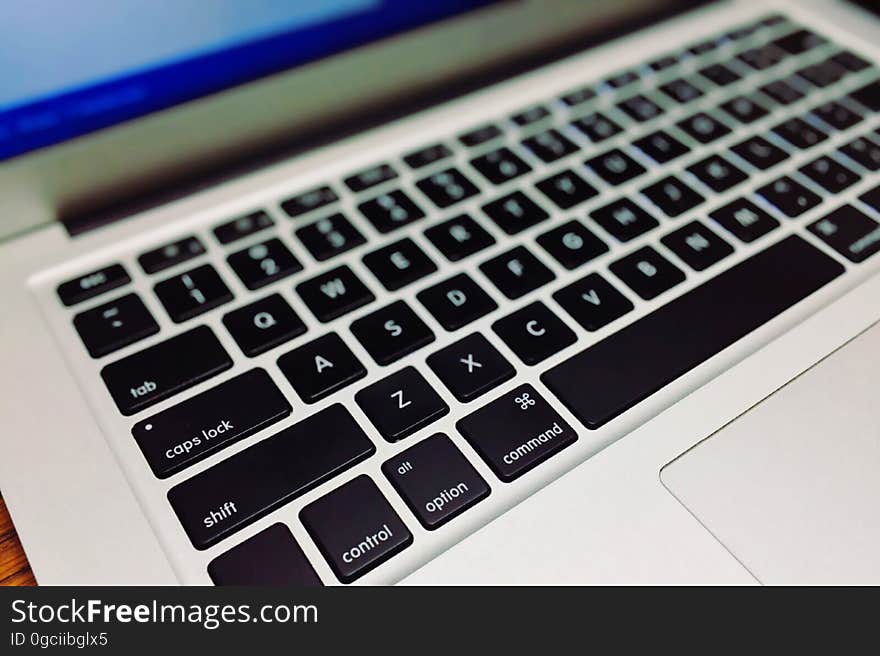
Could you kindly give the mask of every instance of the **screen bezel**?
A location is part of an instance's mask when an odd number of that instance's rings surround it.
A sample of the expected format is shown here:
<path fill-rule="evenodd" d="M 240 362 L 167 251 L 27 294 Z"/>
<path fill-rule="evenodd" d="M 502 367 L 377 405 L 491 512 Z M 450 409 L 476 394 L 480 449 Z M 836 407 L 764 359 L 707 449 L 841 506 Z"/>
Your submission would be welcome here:
<path fill-rule="evenodd" d="M 5 218 L 0 221 L 0 239 L 53 220 L 90 214 L 171 183 L 205 173 L 265 149 L 390 104 L 463 76 L 491 69 L 511 59 L 594 34 L 645 15 L 667 13 L 696 3 L 648 0 L 520 0 L 492 4 L 246 84 L 11 159 L 0 165 L 0 190 Z"/>

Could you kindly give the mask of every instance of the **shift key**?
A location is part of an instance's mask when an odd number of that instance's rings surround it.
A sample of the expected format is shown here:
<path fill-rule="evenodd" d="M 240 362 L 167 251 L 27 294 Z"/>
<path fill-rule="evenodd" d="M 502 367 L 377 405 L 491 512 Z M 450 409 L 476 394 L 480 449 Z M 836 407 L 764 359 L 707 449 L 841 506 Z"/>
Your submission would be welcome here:
<path fill-rule="evenodd" d="M 337 403 L 280 432 L 253 445 L 170 489 L 168 499 L 196 549 L 206 549 L 220 540 L 324 482 L 368 457 L 375 451 L 375 447 L 348 411 Z"/>
<path fill-rule="evenodd" d="M 148 463 L 157 477 L 165 478 L 205 458 L 211 454 L 259 431 L 289 415 L 293 409 L 264 369 L 253 369 L 137 423 L 132 427 L 132 433 Z"/>
<path fill-rule="evenodd" d="M 456 427 L 502 481 L 509 482 L 517 478 L 577 440 L 576 432 L 530 384 L 523 384 L 459 421 Z"/>

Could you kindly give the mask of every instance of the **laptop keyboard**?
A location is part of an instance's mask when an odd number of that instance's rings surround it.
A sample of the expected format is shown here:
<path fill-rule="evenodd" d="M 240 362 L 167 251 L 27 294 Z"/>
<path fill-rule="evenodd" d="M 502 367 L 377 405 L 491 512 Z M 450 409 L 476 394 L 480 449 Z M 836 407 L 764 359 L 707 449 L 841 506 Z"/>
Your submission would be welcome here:
<path fill-rule="evenodd" d="M 596 430 L 727 347 L 880 250 L 880 186 L 869 190 L 852 203 L 833 208 L 835 196 L 880 168 L 880 133 L 866 126 L 880 106 L 878 73 L 865 59 L 775 15 L 531 106 L 448 138 L 436 135 L 423 147 L 277 201 L 292 223 L 280 224 L 264 209 L 208 227 L 204 234 L 186 234 L 136 256 L 160 306 L 180 331 L 166 336 L 137 292 L 106 298 L 132 281 L 124 263 L 113 263 L 57 286 L 64 307 L 99 298 L 100 304 L 73 313 L 72 322 L 120 414 L 137 420 L 130 431 L 154 477 L 173 480 L 166 497 L 195 550 L 229 542 L 206 568 L 215 582 L 319 582 L 314 569 L 285 526 L 276 523 L 236 545 L 231 535 L 376 454 L 375 438 L 402 445 L 380 470 L 412 515 L 401 517 L 369 475 L 361 474 L 302 507 L 298 519 L 333 573 L 346 584 L 395 557 L 414 542 L 413 522 L 432 532 L 491 498 L 492 487 L 511 484 L 577 441 L 579 429 Z M 232 368 L 234 363 L 272 352 L 260 365 L 151 414 L 146 410 Z M 545 368 L 541 364 L 578 342 L 576 330 L 603 331 L 621 324 L 600 340 Z M 308 406 L 329 399 L 329 404 L 273 434 L 271 427 L 292 415 L 291 395 Z M 775 231 L 825 202 L 829 210 L 783 239 L 771 240 Z M 211 326 L 198 323 L 206 313 L 222 314 L 222 325 L 241 352 L 229 353 Z M 259 440 L 193 475 L 192 466 L 256 434 Z M 524 381 L 496 397 L 490 393 L 532 366 L 549 394 Z M 286 286 L 327 330 L 312 330 L 279 290 Z M 378 285 L 336 258 L 362 246 L 360 261 Z M 431 429 L 449 414 L 463 441 Z M 677 296 L 674 290 L 699 272 L 710 272 L 702 283 Z M 657 300 L 655 309 L 633 322 L 624 319 L 642 303 Z M 149 337 L 154 343 L 115 360 L 112 354 Z M 736 251 L 767 239 L 753 256 L 731 262 Z M 211 239 L 226 251 L 223 260 L 205 261 Z M 491 330 L 468 332 L 469 324 L 492 314 Z M 460 339 L 431 348 L 441 331 L 460 332 Z M 812 153 L 808 162 L 795 168 L 787 164 L 800 150 Z M 353 196 L 358 220 L 340 205 L 343 196 Z M 384 377 L 358 388 L 359 381 L 380 367 Z M 421 226 L 418 239 L 396 233 L 410 224 Z M 845 145 L 827 148 L 831 135 L 847 132 Z M 578 277 L 557 283 L 556 265 Z M 236 295 L 227 282 L 233 275 L 247 292 Z M 293 254 L 287 232 L 311 261 Z M 353 414 L 350 398 L 370 423 L 362 425 Z M 333 396 L 349 387 L 357 391 L 343 402 Z M 369 357 L 352 352 L 346 331 Z M 563 407 L 583 425 L 573 425 L 559 411 Z M 514 300 L 542 291 L 521 307 Z M 439 270 L 451 275 L 424 282 Z"/>

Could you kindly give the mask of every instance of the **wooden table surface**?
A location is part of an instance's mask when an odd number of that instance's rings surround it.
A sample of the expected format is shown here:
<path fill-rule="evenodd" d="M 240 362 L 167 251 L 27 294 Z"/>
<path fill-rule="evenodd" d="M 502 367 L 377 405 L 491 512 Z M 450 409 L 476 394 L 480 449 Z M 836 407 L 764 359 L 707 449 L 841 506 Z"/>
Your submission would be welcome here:
<path fill-rule="evenodd" d="M 2 496 L 0 496 L 0 585 L 4 586 L 25 585 L 37 585 L 13 525 Z"/>

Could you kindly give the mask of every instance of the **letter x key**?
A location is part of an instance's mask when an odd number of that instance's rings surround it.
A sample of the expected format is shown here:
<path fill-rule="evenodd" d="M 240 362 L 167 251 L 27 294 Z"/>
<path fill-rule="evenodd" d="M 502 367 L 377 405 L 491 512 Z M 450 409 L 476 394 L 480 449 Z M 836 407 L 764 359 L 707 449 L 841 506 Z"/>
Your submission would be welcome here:
<path fill-rule="evenodd" d="M 460 362 L 466 366 L 469 374 L 474 372 L 474 369 L 481 368 L 483 365 L 479 362 L 475 360 L 472 353 L 468 353 L 466 358 L 460 358 Z"/>

